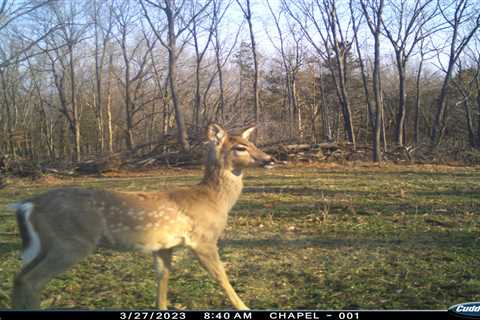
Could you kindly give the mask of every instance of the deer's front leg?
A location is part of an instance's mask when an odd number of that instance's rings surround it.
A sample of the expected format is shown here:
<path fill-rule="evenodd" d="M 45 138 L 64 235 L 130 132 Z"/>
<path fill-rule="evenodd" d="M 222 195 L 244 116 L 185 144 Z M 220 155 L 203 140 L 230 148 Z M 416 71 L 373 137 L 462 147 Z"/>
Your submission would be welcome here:
<path fill-rule="evenodd" d="M 156 298 L 156 308 L 163 310 L 167 310 L 167 300 L 168 282 L 171 266 L 172 250 L 160 250 L 153 254 L 154 261 L 154 265 L 156 276 L 157 289 Z"/>
<path fill-rule="evenodd" d="M 203 245 L 192 249 L 195 254 L 198 258 L 203 267 L 214 277 L 221 286 L 225 292 L 227 296 L 236 309 L 243 310 L 247 310 L 249 309 L 242 301 L 238 296 L 229 281 L 218 253 L 218 249 L 216 245 L 207 244 L 209 245 Z"/>

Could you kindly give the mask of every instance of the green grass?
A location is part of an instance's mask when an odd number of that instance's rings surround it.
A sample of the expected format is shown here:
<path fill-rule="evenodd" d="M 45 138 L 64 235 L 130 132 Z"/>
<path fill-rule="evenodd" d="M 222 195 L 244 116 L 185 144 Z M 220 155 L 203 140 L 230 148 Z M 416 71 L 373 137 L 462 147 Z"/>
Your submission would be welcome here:
<path fill-rule="evenodd" d="M 270 170 L 253 170 L 246 175 L 244 192 L 230 216 L 229 224 L 221 243 L 221 254 L 232 284 L 247 305 L 255 309 L 444 309 L 459 302 L 480 301 L 480 168 L 433 166 L 330 166 L 295 166 Z M 137 253 L 100 250 L 71 270 L 50 282 L 44 291 L 42 307 L 99 309 L 106 308 L 154 308 L 155 283 L 151 256 Z M 159 190 L 171 185 L 193 184 L 200 179 L 200 170 L 169 170 L 143 177 L 88 178 L 34 182 L 23 180 L 12 181 L 10 186 L 0 192 L 0 308 L 8 308 L 13 276 L 20 266 L 19 255 L 20 245 L 13 214 L 5 209 L 6 204 L 53 187 L 65 185 L 93 186 L 119 190 Z M 199 265 L 188 251 L 179 249 L 176 254 L 170 286 L 170 307 L 181 309 L 232 308 L 217 285 Z"/>

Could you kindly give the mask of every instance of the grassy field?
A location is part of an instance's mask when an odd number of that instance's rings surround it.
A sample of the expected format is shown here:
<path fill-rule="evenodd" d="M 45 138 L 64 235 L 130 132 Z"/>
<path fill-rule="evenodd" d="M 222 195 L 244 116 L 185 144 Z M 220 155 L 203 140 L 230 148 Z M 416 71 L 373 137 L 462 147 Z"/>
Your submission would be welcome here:
<path fill-rule="evenodd" d="M 460 302 L 480 301 L 480 168 L 436 166 L 380 166 L 362 165 L 350 166 L 324 165 L 320 166 L 296 166 L 266 170 L 252 170 L 246 175 L 244 193 L 229 217 L 229 224 L 221 244 L 221 254 L 233 285 L 246 304 L 253 309 L 443 309 Z M 154 308 L 155 283 L 151 257 L 138 253 L 99 250 L 70 271 L 51 281 L 44 292 L 42 306 L 60 308 Z M 200 170 L 166 170 L 125 177 L 59 179 L 47 178 L 39 182 L 16 180 L 0 192 L 0 308 L 8 308 L 13 275 L 20 268 L 19 253 L 20 245 L 13 214 L 5 208 L 6 204 L 53 187 L 75 185 L 121 190 L 161 190 L 167 186 L 190 184 L 199 181 Z M 217 285 L 196 262 L 190 252 L 180 249 L 176 253 L 170 287 L 170 307 L 179 309 L 232 308 Z"/>

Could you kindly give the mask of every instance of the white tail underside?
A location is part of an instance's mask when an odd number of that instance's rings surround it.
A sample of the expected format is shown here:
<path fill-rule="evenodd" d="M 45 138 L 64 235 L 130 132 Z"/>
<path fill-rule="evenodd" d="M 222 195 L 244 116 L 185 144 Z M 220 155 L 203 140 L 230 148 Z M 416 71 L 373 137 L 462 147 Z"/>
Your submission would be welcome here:
<path fill-rule="evenodd" d="M 30 242 L 27 248 L 23 251 L 21 256 L 22 260 L 22 263 L 24 266 L 31 262 L 39 253 L 41 248 L 40 239 L 38 234 L 35 230 L 30 220 L 30 216 L 33 211 L 33 205 L 30 201 L 25 203 L 16 203 L 9 205 L 9 208 L 20 211 L 23 216 L 26 226 Z"/>

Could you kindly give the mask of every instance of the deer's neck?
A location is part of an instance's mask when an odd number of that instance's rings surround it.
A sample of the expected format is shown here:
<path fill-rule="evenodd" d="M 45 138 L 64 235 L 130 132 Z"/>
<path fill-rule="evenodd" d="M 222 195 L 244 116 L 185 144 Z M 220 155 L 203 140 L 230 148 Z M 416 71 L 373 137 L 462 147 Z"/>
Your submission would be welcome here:
<path fill-rule="evenodd" d="M 204 177 L 201 183 L 203 185 L 213 193 L 217 201 L 217 203 L 221 208 L 227 212 L 231 209 L 238 199 L 242 191 L 243 185 L 243 172 L 236 172 L 233 170 L 225 167 L 218 163 L 207 164 Z"/>

